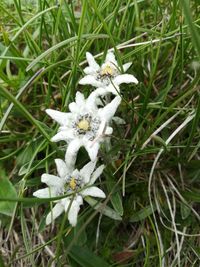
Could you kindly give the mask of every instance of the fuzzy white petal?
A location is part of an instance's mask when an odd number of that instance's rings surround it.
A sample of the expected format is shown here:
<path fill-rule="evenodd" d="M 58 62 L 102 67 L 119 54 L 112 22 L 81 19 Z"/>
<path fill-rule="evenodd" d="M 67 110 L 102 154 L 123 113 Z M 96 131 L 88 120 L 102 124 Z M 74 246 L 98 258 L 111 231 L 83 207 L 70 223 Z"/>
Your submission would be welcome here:
<path fill-rule="evenodd" d="M 120 91 L 120 89 L 118 85 L 116 84 L 114 84 L 113 80 L 112 83 L 109 84 L 106 88 L 106 90 L 110 93 L 114 94 L 115 95 L 119 95 Z"/>
<path fill-rule="evenodd" d="M 82 200 L 80 203 L 80 200 L 77 201 L 78 200 L 74 200 L 71 205 L 68 215 L 68 219 L 70 223 L 73 227 L 76 226 L 77 222 L 78 213 L 80 209 L 80 205 L 82 204 Z M 79 198 L 80 199 L 80 195 Z"/>
<path fill-rule="evenodd" d="M 79 92 L 77 92 L 76 95 L 75 100 L 77 105 L 80 106 L 85 105 L 85 99 L 83 94 Z"/>
<path fill-rule="evenodd" d="M 96 161 L 92 162 L 94 161 L 91 161 L 85 165 L 80 171 L 80 173 L 83 178 L 85 184 L 87 184 L 89 182 L 91 175 L 93 172 L 96 165 Z"/>
<path fill-rule="evenodd" d="M 116 96 L 112 101 L 99 111 L 99 114 L 101 118 L 107 122 L 109 122 L 109 121 L 114 115 L 117 109 L 121 102 L 121 98 L 120 96 Z"/>
<path fill-rule="evenodd" d="M 97 187 L 93 186 L 82 190 L 80 193 L 83 197 L 88 196 L 103 198 L 107 197 L 106 196 L 104 192 L 100 189 Z"/>
<path fill-rule="evenodd" d="M 132 62 L 128 62 L 128 63 L 123 64 L 123 68 L 124 72 L 125 72 L 129 69 L 132 64 Z"/>
<path fill-rule="evenodd" d="M 50 187 L 61 187 L 63 186 L 63 182 L 62 179 L 57 176 L 48 174 L 44 173 L 46 174 L 42 174 L 41 179 L 42 182 L 47 184 Z"/>
<path fill-rule="evenodd" d="M 86 52 L 86 56 L 89 66 L 92 68 L 96 71 L 98 71 L 100 67 L 97 63 L 92 54 L 88 52 Z"/>
<path fill-rule="evenodd" d="M 90 105 L 95 105 L 95 104 L 100 96 L 102 97 L 109 93 L 109 90 L 106 88 L 100 87 L 96 89 L 88 96 L 86 104 L 87 105 L 92 106 Z"/>
<path fill-rule="evenodd" d="M 78 169 L 77 169 L 73 170 L 73 171 L 71 176 L 74 177 L 78 177 L 80 175 L 80 171 L 79 173 Z"/>
<path fill-rule="evenodd" d="M 70 204 L 71 206 L 71 202 L 72 200 L 68 197 L 61 199 L 61 204 L 63 205 L 65 212 L 67 212 L 69 207 Z"/>
<path fill-rule="evenodd" d="M 56 135 L 51 138 L 51 141 L 54 142 L 62 141 L 62 140 L 67 142 L 72 139 L 74 138 L 73 133 L 72 131 L 64 130 L 66 131 L 60 130 L 62 131 L 59 131 Z"/>
<path fill-rule="evenodd" d="M 79 82 L 79 84 L 84 85 L 91 85 L 95 87 L 99 87 L 103 86 L 103 83 L 97 80 L 96 80 L 95 76 L 91 75 L 86 75 L 86 76 L 82 78 Z"/>
<path fill-rule="evenodd" d="M 62 179 L 66 177 L 65 176 L 69 173 L 69 171 L 65 162 L 61 159 L 55 159 L 56 167 L 57 167 L 57 171 L 59 175 Z"/>
<path fill-rule="evenodd" d="M 83 72 L 87 75 L 95 75 L 96 74 L 96 70 L 91 67 L 88 67 L 84 68 Z"/>
<path fill-rule="evenodd" d="M 97 107 L 101 107 L 104 106 L 104 101 L 101 100 L 103 99 L 97 98 L 95 102 Z"/>
<path fill-rule="evenodd" d="M 129 74 L 122 74 L 117 76 L 113 79 L 113 83 L 117 85 L 119 85 L 123 83 L 129 84 L 127 83 L 133 83 L 138 84 L 138 81 L 133 75 Z"/>
<path fill-rule="evenodd" d="M 40 189 L 33 193 L 33 197 L 34 196 L 38 198 L 49 198 L 57 196 L 56 192 L 54 188 L 51 188 L 47 187 L 49 188 Z"/>
<path fill-rule="evenodd" d="M 117 60 L 116 62 L 115 56 L 113 52 L 109 51 L 109 53 L 108 51 L 106 57 L 105 62 L 109 62 L 113 63 L 113 64 L 116 68 L 118 65 Z"/>
<path fill-rule="evenodd" d="M 85 149 L 86 149 L 91 160 L 92 161 L 96 161 L 98 152 L 100 146 L 98 141 L 94 142 L 90 141 L 85 141 L 84 143 Z"/>
<path fill-rule="evenodd" d="M 77 113 L 79 111 L 79 107 L 75 102 L 71 102 L 73 103 L 70 103 L 68 107 L 69 107 L 69 110 L 73 113 Z"/>
<path fill-rule="evenodd" d="M 52 209 L 50 213 L 49 212 L 46 218 L 46 225 L 48 225 L 59 216 L 60 216 L 63 211 L 64 211 L 64 207 L 59 203 L 57 203 L 53 209 Z"/>
<path fill-rule="evenodd" d="M 98 101 L 100 96 L 103 96 L 109 93 L 107 89 L 105 88 L 100 88 L 102 87 L 98 88 L 91 93 L 88 97 L 86 101 L 86 105 L 89 111 L 90 109 L 93 112 L 97 112 L 98 110 L 97 105 L 97 101 Z"/>
<path fill-rule="evenodd" d="M 62 112 L 55 110 L 50 109 L 46 109 L 46 113 L 53 119 L 56 121 L 61 125 L 67 125 L 70 118 L 71 118 L 71 114 L 69 113 Z"/>
<path fill-rule="evenodd" d="M 103 171 L 105 167 L 106 166 L 102 165 L 98 167 L 93 173 L 90 180 L 89 185 L 90 185 L 94 184 L 97 179 L 99 178 Z"/>
<path fill-rule="evenodd" d="M 68 168 L 70 168 L 74 165 L 76 161 L 76 157 L 79 149 L 81 147 L 82 143 L 80 139 L 77 138 L 75 139 L 69 143 L 69 144 L 66 151 L 65 157 L 65 161 L 67 165 Z"/>
<path fill-rule="evenodd" d="M 113 132 L 113 128 L 111 127 L 106 127 L 105 134 L 107 135 L 111 135 Z"/>

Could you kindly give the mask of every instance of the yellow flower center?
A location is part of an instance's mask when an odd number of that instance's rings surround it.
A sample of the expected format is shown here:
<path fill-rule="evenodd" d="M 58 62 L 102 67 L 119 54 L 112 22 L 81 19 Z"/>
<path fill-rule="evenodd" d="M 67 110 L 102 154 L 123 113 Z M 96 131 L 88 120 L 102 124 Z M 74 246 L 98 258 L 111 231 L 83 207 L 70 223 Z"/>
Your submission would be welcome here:
<path fill-rule="evenodd" d="M 87 121 L 89 120 L 84 119 L 80 121 L 79 121 L 78 125 L 77 123 L 78 128 L 85 131 L 89 130 L 90 126 L 89 122 Z"/>
<path fill-rule="evenodd" d="M 108 75 L 112 76 L 113 74 L 113 68 L 110 66 L 108 65 L 102 69 L 101 74 L 104 75 Z"/>
<path fill-rule="evenodd" d="M 70 188 L 73 190 L 75 190 L 76 186 L 76 179 L 73 177 L 72 177 L 69 183 Z"/>

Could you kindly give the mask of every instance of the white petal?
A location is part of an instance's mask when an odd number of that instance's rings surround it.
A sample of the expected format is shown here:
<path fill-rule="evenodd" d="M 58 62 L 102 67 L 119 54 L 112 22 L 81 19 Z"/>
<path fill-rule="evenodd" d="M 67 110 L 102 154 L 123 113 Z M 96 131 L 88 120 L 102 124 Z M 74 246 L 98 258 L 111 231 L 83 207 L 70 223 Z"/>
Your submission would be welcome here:
<path fill-rule="evenodd" d="M 65 212 L 69 211 L 68 210 L 68 208 L 71 202 L 72 201 L 70 197 L 66 197 L 66 198 L 61 199 L 61 202 L 64 208 Z"/>
<path fill-rule="evenodd" d="M 86 149 L 88 153 L 91 160 L 92 161 L 96 161 L 98 152 L 100 146 L 98 141 L 95 142 L 95 143 L 91 141 L 88 141 L 84 142 L 85 149 Z"/>
<path fill-rule="evenodd" d="M 123 83 L 129 84 L 127 83 L 133 83 L 138 84 L 138 81 L 133 75 L 129 74 L 122 74 L 117 76 L 113 79 L 113 83 L 117 85 L 119 85 Z"/>
<path fill-rule="evenodd" d="M 112 101 L 103 108 L 100 111 L 99 109 L 99 114 L 102 119 L 103 120 L 107 122 L 109 122 L 109 121 L 114 115 L 117 109 L 121 102 L 121 98 L 120 96 L 116 96 Z"/>
<path fill-rule="evenodd" d="M 50 187 L 61 187 L 63 186 L 63 182 L 62 179 L 57 176 L 48 174 L 44 173 L 46 174 L 42 174 L 41 179 L 42 182 L 47 184 Z"/>
<path fill-rule="evenodd" d="M 46 219 L 46 225 L 48 225 L 59 216 L 60 216 L 60 214 L 64 211 L 64 207 L 59 203 L 58 202 L 55 206 L 47 216 Z"/>
<path fill-rule="evenodd" d="M 120 89 L 118 85 L 116 83 L 115 85 L 112 79 L 112 83 L 109 84 L 106 88 L 107 91 L 115 95 L 119 95 L 120 91 Z"/>
<path fill-rule="evenodd" d="M 70 103 L 68 107 L 71 112 L 73 113 L 77 113 L 79 111 L 79 107 L 75 102 L 71 102 L 73 103 Z"/>
<path fill-rule="evenodd" d="M 85 105 L 85 99 L 83 94 L 79 92 L 77 92 L 76 95 L 75 100 L 77 105 L 79 106 L 80 104 L 80 106 Z"/>
<path fill-rule="evenodd" d="M 46 113 L 53 119 L 59 123 L 61 125 L 67 125 L 69 120 L 70 120 L 71 116 L 71 114 L 69 113 L 62 112 L 55 110 L 50 109 L 46 109 Z"/>
<path fill-rule="evenodd" d="M 98 71 L 100 67 L 97 63 L 92 54 L 88 52 L 86 52 L 86 56 L 89 66 L 95 70 Z"/>
<path fill-rule="evenodd" d="M 56 192 L 54 188 L 48 188 L 50 187 L 42 189 L 36 191 L 36 192 L 33 193 L 33 197 L 34 196 L 38 198 L 51 198 L 57 196 Z"/>
<path fill-rule="evenodd" d="M 102 137 L 105 133 L 106 127 L 107 129 L 106 123 L 107 125 L 106 121 L 103 120 L 103 122 L 102 120 L 98 130 L 97 138 L 100 137 Z"/>
<path fill-rule="evenodd" d="M 92 75 L 96 74 L 97 71 L 93 68 L 91 67 L 87 67 L 85 68 L 84 68 L 83 72 L 87 75 Z"/>
<path fill-rule="evenodd" d="M 91 75 L 86 75 L 86 76 L 82 78 L 79 82 L 79 84 L 84 85 L 91 85 L 95 87 L 100 87 L 105 85 L 101 82 L 97 80 L 96 80 L 95 76 Z"/>
<path fill-rule="evenodd" d="M 106 196 L 104 192 L 100 189 L 97 187 L 93 186 L 82 190 L 80 193 L 83 197 L 88 196 L 103 198 L 107 197 Z"/>
<path fill-rule="evenodd" d="M 61 178 L 65 178 L 65 177 L 69 172 L 69 171 L 65 162 L 61 159 L 55 159 L 56 167 L 57 167 L 57 171 L 59 175 Z"/>
<path fill-rule="evenodd" d="M 83 200 L 82 196 L 78 195 L 76 197 L 76 202 L 80 204 L 78 205 L 82 205 L 83 204 Z"/>
<path fill-rule="evenodd" d="M 105 62 L 112 62 L 115 67 L 119 66 L 118 65 L 117 61 L 116 61 L 114 53 L 110 51 L 108 51 L 106 57 Z"/>
<path fill-rule="evenodd" d="M 95 102 L 97 107 L 101 107 L 104 106 L 104 101 L 101 100 L 103 99 L 97 98 Z"/>
<path fill-rule="evenodd" d="M 96 161 L 92 162 L 94 161 L 91 161 L 85 165 L 80 171 L 80 173 L 84 180 L 84 183 L 87 184 L 89 182 L 91 175 L 93 172 L 96 165 Z"/>
<path fill-rule="evenodd" d="M 65 127 L 67 126 L 60 126 L 58 130 L 58 132 L 63 132 L 61 131 L 67 132 L 65 134 L 67 139 L 75 139 L 73 138 L 75 137 L 74 130 L 71 125 L 69 126 Z"/>
<path fill-rule="evenodd" d="M 102 173 L 105 167 L 105 165 L 102 165 L 98 167 L 93 173 L 90 180 L 89 185 L 91 185 L 95 183 L 95 182 L 99 177 Z"/>
<path fill-rule="evenodd" d="M 73 132 L 71 131 L 64 130 L 66 131 L 61 130 L 63 131 L 59 131 L 56 135 L 51 138 L 51 140 L 52 142 L 65 141 L 67 142 L 74 138 Z"/>
<path fill-rule="evenodd" d="M 76 170 L 73 170 L 72 175 L 72 177 L 79 177 L 80 175 L 80 171 L 79 173 L 78 169 L 74 169 Z"/>
<path fill-rule="evenodd" d="M 73 227 L 76 226 L 77 222 L 78 213 L 80 209 L 80 201 L 78 201 L 74 200 L 71 205 L 68 215 L 68 219 L 70 223 Z"/>
<path fill-rule="evenodd" d="M 69 143 L 69 144 L 66 151 L 65 157 L 65 161 L 67 165 L 67 167 L 71 169 L 75 164 L 76 160 L 76 158 L 78 151 L 82 144 L 81 140 L 77 138 L 75 139 Z"/>
<path fill-rule="evenodd" d="M 100 87 L 96 89 L 88 96 L 86 104 L 87 105 L 92 106 L 90 105 L 95 105 L 95 104 L 100 96 L 102 97 L 109 93 L 108 89 L 106 88 Z"/>
<path fill-rule="evenodd" d="M 125 72 L 129 69 L 132 64 L 132 62 L 128 62 L 128 63 L 123 64 L 123 71 Z"/>
<path fill-rule="evenodd" d="M 113 132 L 113 128 L 111 127 L 106 127 L 105 134 L 107 135 L 111 135 Z"/>
<path fill-rule="evenodd" d="M 98 88 L 92 92 L 88 97 L 86 101 L 86 105 L 89 111 L 90 109 L 93 112 L 97 112 L 98 110 L 97 105 L 97 101 L 100 96 L 104 96 L 104 95 L 109 93 L 106 88 Z"/>

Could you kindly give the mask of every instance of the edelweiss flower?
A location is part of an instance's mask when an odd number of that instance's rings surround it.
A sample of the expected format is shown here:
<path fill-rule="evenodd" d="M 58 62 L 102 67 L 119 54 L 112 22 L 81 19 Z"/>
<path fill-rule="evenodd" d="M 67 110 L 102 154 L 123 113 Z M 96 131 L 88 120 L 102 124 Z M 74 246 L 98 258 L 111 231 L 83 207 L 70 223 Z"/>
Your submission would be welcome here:
<path fill-rule="evenodd" d="M 79 81 L 79 84 L 86 85 L 84 84 L 89 84 L 96 87 L 105 87 L 111 92 L 116 95 L 118 90 L 120 84 L 125 83 L 133 83 L 138 84 L 138 81 L 133 75 L 129 74 L 121 74 L 119 66 L 117 62 L 113 53 L 114 52 L 108 52 L 106 56 L 105 62 L 100 67 L 97 63 L 92 55 L 88 52 L 87 51 L 86 56 L 89 66 L 84 69 L 84 73 L 87 75 Z M 126 72 L 131 65 L 132 63 L 131 64 L 130 62 L 123 65 L 123 71 Z"/>
<path fill-rule="evenodd" d="M 47 225 L 57 218 L 60 214 L 64 212 L 68 212 L 68 219 L 71 225 L 75 226 L 77 222 L 77 218 L 80 207 L 83 203 L 83 198 L 87 196 L 97 197 L 102 198 L 106 197 L 103 191 L 96 186 L 92 186 L 95 182 L 97 178 L 101 175 L 104 168 L 103 164 L 94 171 L 96 163 L 91 161 L 87 164 L 79 171 L 76 169 L 72 171 L 69 169 L 64 161 L 60 159 L 54 159 L 57 167 L 58 176 L 47 174 L 46 173 L 42 175 L 41 180 L 42 182 L 47 184 L 48 188 L 41 189 L 33 193 L 34 196 L 40 198 L 46 198 L 59 196 L 64 195 L 69 193 L 71 195 L 66 197 L 59 200 L 53 201 L 57 203 L 56 204 L 46 218 L 46 223 Z"/>
<path fill-rule="evenodd" d="M 94 90 L 86 100 L 80 92 L 76 92 L 76 97 L 75 102 L 69 104 L 69 108 L 70 112 L 66 113 L 50 109 L 46 110 L 47 114 L 61 125 L 57 133 L 51 140 L 55 142 L 62 140 L 66 141 L 68 144 L 68 146 L 65 157 L 65 160 L 68 166 L 72 166 L 75 162 L 77 153 L 80 147 L 84 146 L 88 153 L 91 160 L 93 161 L 96 159 L 98 151 L 100 144 L 103 140 L 103 134 L 110 135 L 113 130 L 108 124 L 115 112 L 121 101 L 121 97 L 117 96 L 108 104 L 102 108 L 97 108 L 96 101 L 97 94 Z"/>

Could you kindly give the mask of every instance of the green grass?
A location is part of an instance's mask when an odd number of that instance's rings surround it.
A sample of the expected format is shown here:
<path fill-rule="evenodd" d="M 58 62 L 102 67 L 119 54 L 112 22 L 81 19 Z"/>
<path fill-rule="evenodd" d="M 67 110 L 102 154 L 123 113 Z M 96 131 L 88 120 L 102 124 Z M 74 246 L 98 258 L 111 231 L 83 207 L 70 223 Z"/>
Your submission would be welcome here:
<path fill-rule="evenodd" d="M 0 260 L 0 266 L 70 266 L 74 267 L 133 266 L 181 266 L 200 266 L 200 246 L 199 242 L 200 224 L 199 206 L 200 200 L 200 127 L 200 97 L 199 93 L 200 65 L 200 15 L 200 7 L 198 1 L 124 0 L 107 0 L 57 1 L 46 0 L 36 1 L 14 0 L 4 1 L 0 2 L 0 133 Z M 58 125 L 46 116 L 44 109 L 49 108 L 66 111 L 70 102 L 74 100 L 75 93 L 79 90 L 86 96 L 94 89 L 89 86 L 81 86 L 77 83 L 83 75 L 83 68 L 86 64 L 84 52 L 88 51 L 97 56 L 97 61 L 102 62 L 108 49 L 114 48 L 119 65 L 132 60 L 133 64 L 128 72 L 135 75 L 139 81 L 139 85 L 123 85 L 121 91 L 123 100 L 116 114 L 126 121 L 124 126 L 114 125 L 111 148 L 109 153 L 103 145 L 99 153 L 100 161 L 107 165 L 99 185 L 106 192 L 107 198 L 96 210 L 86 203 L 80 213 L 77 227 L 71 228 L 64 215 L 57 219 L 52 227 L 45 227 L 45 217 L 50 207 L 49 200 L 39 200 L 32 197 L 32 193 L 43 186 L 40 180 L 42 172 L 55 172 L 54 159 L 64 157 L 65 143 L 50 143 L 50 137 L 54 135 Z M 87 153 L 81 148 L 77 161 L 79 167 L 88 161 Z M 111 212 L 106 206 L 115 211 L 110 218 Z M 122 215 L 122 221 L 116 220 Z"/>

